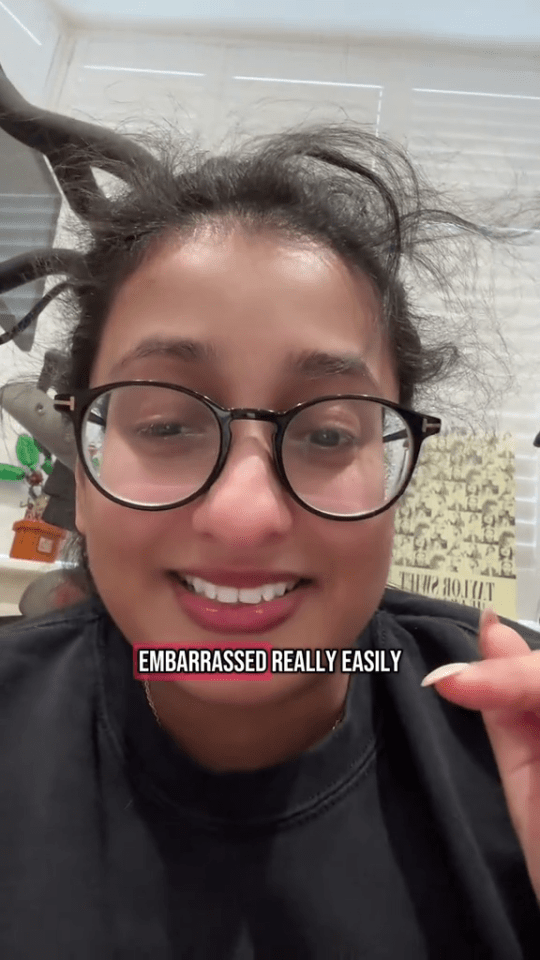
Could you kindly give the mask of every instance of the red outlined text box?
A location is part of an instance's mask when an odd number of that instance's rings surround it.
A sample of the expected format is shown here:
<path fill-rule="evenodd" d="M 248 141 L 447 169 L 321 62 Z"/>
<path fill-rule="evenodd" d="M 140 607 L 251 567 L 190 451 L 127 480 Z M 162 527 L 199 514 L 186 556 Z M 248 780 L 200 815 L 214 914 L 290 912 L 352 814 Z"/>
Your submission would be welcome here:
<path fill-rule="evenodd" d="M 184 680 L 214 680 L 218 681 L 229 680 L 258 681 L 271 679 L 271 655 L 272 645 L 267 642 L 250 643 L 214 641 L 202 643 L 134 644 L 133 649 L 133 660 L 134 678 L 140 680 L 165 681 Z M 222 659 L 234 664 L 235 668 L 225 672 L 195 672 L 194 670 L 176 669 L 164 672 L 148 669 L 172 660 L 166 651 L 186 651 L 186 657 L 175 656 L 182 666 L 186 660 L 193 663 L 196 659 L 205 660 L 204 651 L 208 651 L 211 659 L 215 650 L 222 651 Z M 253 671 L 241 670 L 242 662 L 253 667 Z M 188 651 L 195 651 L 195 655 L 190 656 Z M 163 658 L 158 657 L 160 652 L 164 654 Z M 240 655 L 233 656 L 238 650 Z"/>

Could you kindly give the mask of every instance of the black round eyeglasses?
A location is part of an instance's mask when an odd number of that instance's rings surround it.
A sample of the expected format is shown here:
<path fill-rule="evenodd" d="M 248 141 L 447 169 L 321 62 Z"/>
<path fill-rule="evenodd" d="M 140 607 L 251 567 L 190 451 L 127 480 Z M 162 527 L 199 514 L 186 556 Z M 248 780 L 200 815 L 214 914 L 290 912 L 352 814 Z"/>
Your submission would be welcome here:
<path fill-rule="evenodd" d="M 56 395 L 53 407 L 71 417 L 80 461 L 90 482 L 109 500 L 134 509 L 154 511 L 174 509 L 195 500 L 210 489 L 224 469 L 232 442 L 231 423 L 236 420 L 258 420 L 273 423 L 273 466 L 279 481 L 295 502 L 313 514 L 329 519 L 352 521 L 374 516 L 388 509 L 404 494 L 413 474 L 424 439 L 440 432 L 442 420 L 376 397 L 350 394 L 325 396 L 299 404 L 284 412 L 246 408 L 227 409 L 194 391 L 173 384 L 143 380 L 129 380 Z"/>

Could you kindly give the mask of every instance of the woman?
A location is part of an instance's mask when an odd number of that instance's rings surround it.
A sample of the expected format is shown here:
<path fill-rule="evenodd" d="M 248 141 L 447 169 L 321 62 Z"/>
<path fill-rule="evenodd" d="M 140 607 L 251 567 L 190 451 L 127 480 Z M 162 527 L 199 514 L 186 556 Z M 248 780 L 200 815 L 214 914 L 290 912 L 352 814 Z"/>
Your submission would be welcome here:
<path fill-rule="evenodd" d="M 91 597 L 77 606 L 6 629 L 0 647 L 0 812 L 3 884 L 0 893 L 0 954 L 4 960 L 35 957 L 272 960 L 279 958 L 533 958 L 540 949 L 539 831 L 530 816 L 540 791 L 534 753 L 539 720 L 521 716 L 540 702 L 540 673 L 531 633 L 486 615 L 479 630 L 483 662 L 475 667 L 478 614 L 475 609 L 387 589 L 396 506 L 410 479 L 422 440 L 441 426 L 437 417 L 410 413 L 419 385 L 440 371 L 447 350 L 423 347 L 396 268 L 427 211 L 401 203 L 415 177 L 398 148 L 352 127 L 276 135 L 250 156 L 211 158 L 173 176 L 165 162 L 133 176 L 128 193 L 87 215 L 93 238 L 73 285 L 77 317 L 56 409 L 70 411 L 77 435 L 76 518 Z M 180 643 L 203 646 L 215 643 L 294 650 L 357 649 L 358 672 L 276 673 L 265 679 L 141 681 L 134 678 L 132 646 Z M 432 688 L 420 688 L 426 674 L 452 661 L 462 671 Z M 311 156 L 326 165 L 308 175 L 294 159 Z M 366 653 L 379 654 L 379 673 L 370 672 Z M 376 175 L 368 155 L 380 157 Z"/>

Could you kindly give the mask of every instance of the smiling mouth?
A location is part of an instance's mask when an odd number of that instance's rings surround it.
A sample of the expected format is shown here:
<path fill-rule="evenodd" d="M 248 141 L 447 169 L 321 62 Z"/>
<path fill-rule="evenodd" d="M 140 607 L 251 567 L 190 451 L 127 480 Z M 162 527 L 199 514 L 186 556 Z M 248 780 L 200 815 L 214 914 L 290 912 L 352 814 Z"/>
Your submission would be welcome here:
<path fill-rule="evenodd" d="M 177 583 L 181 584 L 188 592 L 199 597 L 209 599 L 204 592 L 196 591 L 192 584 L 183 578 L 175 571 L 171 571 L 170 574 L 171 578 Z M 285 596 L 301 587 L 311 584 L 313 581 L 302 577 L 291 589 L 285 591 L 284 596 Z M 244 602 L 240 601 L 237 603 L 227 603 L 226 606 L 231 607 L 240 607 L 249 606 Z M 260 603 L 265 604 L 271 602 L 261 599 Z M 213 602 L 219 602 L 216 598 Z"/>

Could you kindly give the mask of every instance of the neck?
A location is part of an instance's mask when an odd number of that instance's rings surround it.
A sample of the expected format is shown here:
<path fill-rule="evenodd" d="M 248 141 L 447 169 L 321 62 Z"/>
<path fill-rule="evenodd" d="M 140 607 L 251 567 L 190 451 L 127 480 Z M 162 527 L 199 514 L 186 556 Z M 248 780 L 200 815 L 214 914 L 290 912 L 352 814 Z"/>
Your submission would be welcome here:
<path fill-rule="evenodd" d="M 149 682 L 148 690 L 160 724 L 187 754 L 203 766 L 215 772 L 249 771 L 270 767 L 296 757 L 328 735 L 341 718 L 345 705 L 349 676 L 337 673 L 317 678 L 308 687 L 263 704 L 251 704 L 209 703 L 192 696 L 183 688 L 173 683 Z"/>

